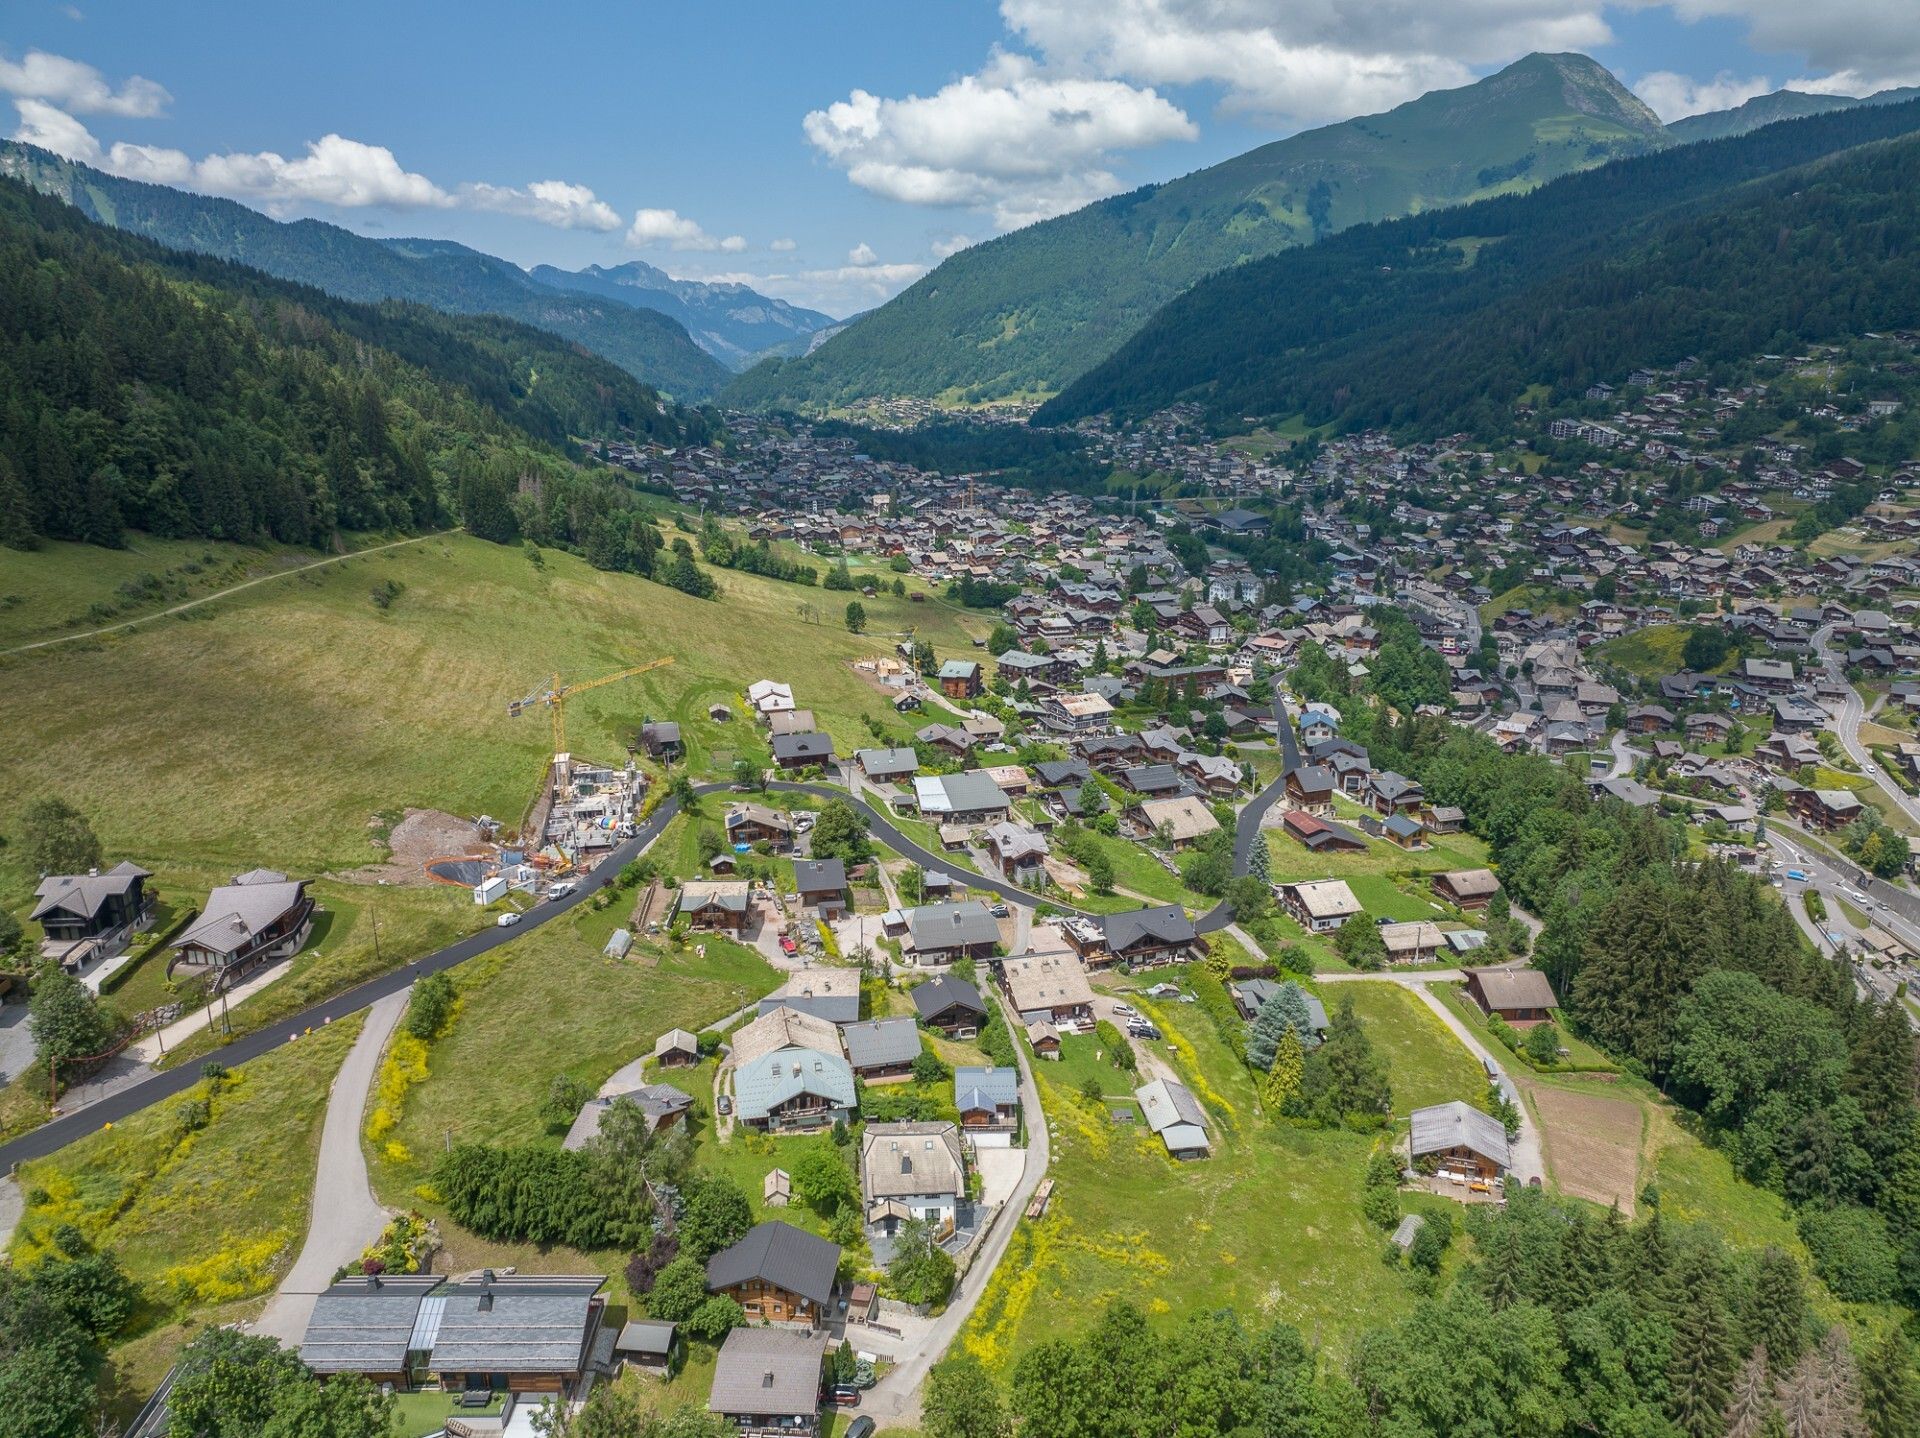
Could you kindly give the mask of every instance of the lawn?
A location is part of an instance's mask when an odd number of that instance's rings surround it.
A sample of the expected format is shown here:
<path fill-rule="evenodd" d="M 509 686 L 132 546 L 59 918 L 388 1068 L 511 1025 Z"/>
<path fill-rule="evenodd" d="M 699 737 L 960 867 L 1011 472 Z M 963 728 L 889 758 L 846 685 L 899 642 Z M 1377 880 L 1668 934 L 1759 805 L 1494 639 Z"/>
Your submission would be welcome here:
<path fill-rule="evenodd" d="M 1351 1000 L 1377 1050 L 1388 1059 L 1395 1114 L 1407 1114 L 1416 1108 L 1458 1099 L 1478 1104 L 1488 1088 L 1482 1065 L 1416 995 L 1393 982 L 1356 982 L 1322 986 L 1318 992 L 1330 1014 L 1342 1003 Z"/>
<path fill-rule="evenodd" d="M 356 1014 L 238 1068 L 211 1097 L 211 1114 L 196 1132 L 181 1121 L 188 1103 L 210 1096 L 204 1081 L 179 1101 L 153 1106 L 21 1168 L 20 1185 L 29 1202 L 10 1249 L 14 1263 L 34 1261 L 55 1226 L 71 1222 L 99 1246 L 111 1246 L 148 1299 L 129 1337 L 192 1312 L 269 1292 L 296 1252 L 304 1235 L 320 1129 L 330 1084 L 363 1022 Z"/>
<path fill-rule="evenodd" d="M 1650 625 L 1604 641 L 1595 651 L 1598 657 L 1643 679 L 1652 680 L 1685 668 L 1683 652 L 1691 625 Z"/>

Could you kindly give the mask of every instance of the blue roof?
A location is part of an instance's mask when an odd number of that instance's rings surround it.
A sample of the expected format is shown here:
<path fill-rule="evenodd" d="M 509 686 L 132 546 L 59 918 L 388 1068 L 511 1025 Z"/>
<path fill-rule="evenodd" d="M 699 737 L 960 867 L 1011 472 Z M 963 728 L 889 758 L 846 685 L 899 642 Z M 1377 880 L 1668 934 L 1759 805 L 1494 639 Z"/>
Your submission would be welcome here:
<path fill-rule="evenodd" d="M 960 1112 L 995 1109 L 1005 1106 L 1019 1107 L 1019 1074 L 1015 1068 L 966 1066 L 956 1067 L 954 1078 L 956 1105 Z"/>
<path fill-rule="evenodd" d="M 765 1118 L 772 1109 L 804 1093 L 817 1096 L 838 1107 L 851 1108 L 856 1099 L 853 1073 L 846 1060 L 836 1055 L 786 1048 L 762 1056 L 737 1069 L 733 1086 L 741 1119 Z"/>

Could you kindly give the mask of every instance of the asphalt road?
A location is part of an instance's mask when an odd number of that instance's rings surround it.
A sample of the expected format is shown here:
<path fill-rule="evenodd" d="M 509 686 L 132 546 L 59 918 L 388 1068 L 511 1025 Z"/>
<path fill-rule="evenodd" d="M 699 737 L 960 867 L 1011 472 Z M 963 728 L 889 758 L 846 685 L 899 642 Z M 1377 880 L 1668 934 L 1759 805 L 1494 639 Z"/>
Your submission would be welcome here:
<path fill-rule="evenodd" d="M 487 928 L 224 1046 L 215 1055 L 222 1065 L 238 1066 L 297 1039 L 305 1031 L 347 1016 L 406 988 L 419 977 L 446 970 L 513 940 L 588 900 L 652 843 L 679 812 L 679 803 L 670 796 L 638 827 L 635 837 L 620 844 L 564 899 L 537 904 L 516 926 Z M 11 1172 L 18 1164 L 49 1155 L 88 1133 L 187 1090 L 199 1080 L 199 1065 L 189 1063 L 156 1072 L 0 1146 L 0 1171 Z M 768 789 L 848 801 L 865 814 L 872 833 L 889 847 L 921 866 L 947 870 L 958 868 L 952 855 L 933 853 L 906 836 L 880 810 L 840 789 L 821 784 L 774 780 Z M 1236 825 L 1234 856 L 1236 874 L 1248 873 L 1248 857 L 1260 833 L 1260 820 L 1281 792 L 1278 779 L 1247 804 Z M 989 891 L 1008 903 L 1032 907 L 1044 903 L 1075 913 L 1085 912 L 1032 893 L 995 876 L 967 870 L 969 887 Z M 1298 749 L 1281 701 L 1275 698 L 1274 709 L 1278 737 L 1288 769 L 1298 762 Z M 1232 909 L 1223 901 L 1195 922 L 1200 932 L 1215 932 L 1232 923 Z M 732 792 L 732 785 L 697 785 L 698 796 Z"/>
<path fill-rule="evenodd" d="M 1916 823 L 1920 823 L 1920 801 L 1906 794 L 1882 771 L 1878 762 L 1859 738 L 1859 729 L 1865 718 L 1864 706 L 1859 693 L 1848 683 L 1848 692 L 1840 713 L 1835 716 L 1835 725 L 1844 750 L 1896 807 Z M 1831 647 L 1832 627 L 1827 625 L 1816 633 L 1813 642 L 1828 678 L 1846 684 L 1844 656 Z"/>

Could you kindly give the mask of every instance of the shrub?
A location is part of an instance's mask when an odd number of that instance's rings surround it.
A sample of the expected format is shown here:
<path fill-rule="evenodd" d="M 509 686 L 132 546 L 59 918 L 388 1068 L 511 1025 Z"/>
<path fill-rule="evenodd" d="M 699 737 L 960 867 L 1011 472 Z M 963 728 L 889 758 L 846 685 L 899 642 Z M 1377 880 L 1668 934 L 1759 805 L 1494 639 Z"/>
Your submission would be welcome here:
<path fill-rule="evenodd" d="M 1899 1260 L 1880 1215 L 1860 1207 L 1842 1207 L 1829 1210 L 1805 1209 L 1799 1219 L 1799 1229 L 1813 1257 L 1813 1268 L 1840 1300 L 1852 1302 L 1882 1302 L 1893 1296 L 1898 1278 Z"/>
<path fill-rule="evenodd" d="M 406 1033 L 423 1042 L 429 1042 L 443 1034 L 454 1015 L 457 1004 L 457 994 L 451 977 L 443 971 L 423 977 L 415 982 L 408 1006 L 405 1022 Z"/>
<path fill-rule="evenodd" d="M 1099 1020 L 1096 1024 L 1095 1034 L 1097 1040 L 1117 1066 L 1129 1072 L 1136 1070 L 1137 1060 L 1131 1045 L 1115 1026 L 1107 1020 Z"/>

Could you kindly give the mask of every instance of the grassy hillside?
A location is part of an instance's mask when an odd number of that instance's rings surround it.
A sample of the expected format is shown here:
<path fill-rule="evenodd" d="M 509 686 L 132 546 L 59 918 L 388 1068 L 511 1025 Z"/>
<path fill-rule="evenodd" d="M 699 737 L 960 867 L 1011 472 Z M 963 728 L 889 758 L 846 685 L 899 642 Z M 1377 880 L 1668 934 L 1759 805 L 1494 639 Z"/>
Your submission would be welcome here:
<path fill-rule="evenodd" d="M 1915 322 L 1910 197 L 1920 145 L 1871 145 L 1920 130 L 1920 101 L 1785 122 L 1742 137 L 1631 159 L 1515 196 L 1349 232 L 1317 246 L 1252 263 L 1205 281 L 1165 307 L 1140 334 L 1039 413 L 1040 423 L 1062 423 L 1101 410 L 1139 416 L 1183 398 L 1199 399 L 1238 429 L 1244 416 L 1304 416 L 1309 423 L 1402 425 L 1432 433 L 1505 424 L 1509 404 L 1532 384 L 1577 385 L 1695 354 L 1706 361 L 1748 355 L 1772 345 Z M 1312 306 L 1276 302 L 1301 293 L 1315 296 Z"/>
<path fill-rule="evenodd" d="M 1674 121 L 1668 127 L 1669 133 L 1685 143 L 1736 136 L 1778 121 L 1871 105 L 1895 104 L 1920 97 L 1920 87 L 1885 90 L 1864 98 L 1810 93 L 1785 89 L 1757 97 L 1731 109 L 1700 114 Z"/>
<path fill-rule="evenodd" d="M 650 309 L 538 285 L 514 264 L 450 242 L 423 239 L 381 242 L 315 219 L 281 223 L 241 204 L 120 178 L 18 142 L 0 141 L 0 172 L 73 205 L 88 217 L 176 248 L 228 259 L 359 302 L 405 299 L 453 314 L 505 316 L 576 341 L 642 380 L 686 401 L 709 396 L 728 377 L 726 368 L 696 345 L 677 321 Z"/>
<path fill-rule="evenodd" d="M 802 359 L 760 366 L 730 385 L 725 399 L 749 407 L 818 407 L 872 394 L 912 394 L 967 401 L 1052 393 L 1105 357 L 1167 300 L 1204 276 L 1245 260 L 1301 246 L 1349 227 L 1535 186 L 1560 175 L 1667 143 L 1658 119 L 1596 63 L 1580 55 L 1533 55 L 1472 86 L 1426 95 L 1388 112 L 1302 133 L 1165 184 L 1134 191 L 960 252 L 924 279 Z"/>

